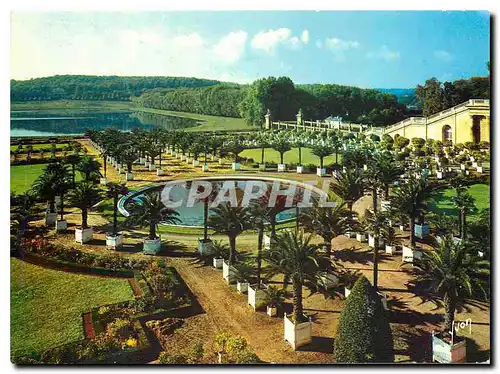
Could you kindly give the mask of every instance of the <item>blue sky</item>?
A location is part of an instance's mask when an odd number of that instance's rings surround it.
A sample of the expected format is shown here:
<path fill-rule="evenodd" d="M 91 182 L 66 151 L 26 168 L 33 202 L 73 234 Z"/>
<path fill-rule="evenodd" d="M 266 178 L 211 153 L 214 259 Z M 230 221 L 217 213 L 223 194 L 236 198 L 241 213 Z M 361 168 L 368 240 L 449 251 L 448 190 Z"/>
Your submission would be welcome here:
<path fill-rule="evenodd" d="M 332 83 L 377 88 L 411 88 L 433 76 L 441 80 L 451 80 L 487 74 L 486 62 L 490 59 L 490 25 L 489 14 L 484 12 L 391 12 L 291 11 L 227 12 L 205 12 L 53 13 L 13 13 L 11 20 L 11 78 L 21 79 L 58 74 L 138 75 L 164 75 L 204 77 L 244 83 L 266 76 L 289 76 L 297 83 Z"/>

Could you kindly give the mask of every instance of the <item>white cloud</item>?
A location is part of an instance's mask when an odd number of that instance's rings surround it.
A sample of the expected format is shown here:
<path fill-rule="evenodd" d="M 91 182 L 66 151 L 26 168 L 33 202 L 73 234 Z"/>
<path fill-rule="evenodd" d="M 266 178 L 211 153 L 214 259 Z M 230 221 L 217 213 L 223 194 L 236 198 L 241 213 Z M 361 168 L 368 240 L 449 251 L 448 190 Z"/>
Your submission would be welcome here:
<path fill-rule="evenodd" d="M 247 39 L 247 33 L 243 31 L 239 31 L 235 32 L 232 32 L 220 39 L 218 43 L 213 47 L 213 51 L 216 57 L 220 60 L 227 63 L 234 63 L 238 61 L 242 56 L 244 52 L 245 48 L 245 44 Z"/>
<path fill-rule="evenodd" d="M 309 41 L 309 31 L 307 30 L 303 30 L 302 34 L 301 35 L 301 39 L 304 44 L 307 44 Z"/>
<path fill-rule="evenodd" d="M 371 59 L 381 59 L 387 61 L 392 61 L 396 60 L 400 58 L 400 54 L 399 51 L 391 51 L 387 45 L 383 45 L 376 51 L 368 52 L 365 56 Z"/>
<path fill-rule="evenodd" d="M 287 28 L 281 28 L 279 29 L 266 31 L 266 32 L 261 31 L 254 36 L 251 41 L 251 46 L 255 49 L 261 50 L 265 51 L 269 53 L 273 52 L 277 45 L 284 42 L 288 41 L 291 36 L 291 30 Z"/>
<path fill-rule="evenodd" d="M 447 62 L 451 61 L 453 58 L 452 54 L 444 50 L 438 50 L 434 51 L 434 57 L 437 59 L 442 61 Z"/>
<path fill-rule="evenodd" d="M 337 38 L 327 38 L 325 41 L 325 47 L 331 50 L 339 51 L 343 51 L 351 49 L 355 49 L 359 47 L 359 43 L 356 41 L 348 41 Z"/>

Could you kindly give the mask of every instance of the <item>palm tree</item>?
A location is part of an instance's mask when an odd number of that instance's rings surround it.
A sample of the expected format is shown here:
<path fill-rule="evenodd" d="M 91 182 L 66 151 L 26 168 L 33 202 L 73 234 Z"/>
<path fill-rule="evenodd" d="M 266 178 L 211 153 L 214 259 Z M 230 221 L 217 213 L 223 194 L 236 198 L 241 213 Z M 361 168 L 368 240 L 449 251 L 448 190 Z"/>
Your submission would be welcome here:
<path fill-rule="evenodd" d="M 453 217 L 450 216 L 445 213 L 439 213 L 437 214 L 433 214 L 429 216 L 428 221 L 431 225 L 432 229 L 436 236 L 445 236 L 449 234 L 453 234 L 457 228 L 457 220 Z"/>
<path fill-rule="evenodd" d="M 113 225 L 112 236 L 117 236 L 118 231 L 117 229 L 118 219 L 117 215 L 118 209 L 118 199 L 120 195 L 124 195 L 128 193 L 128 189 L 124 184 L 120 184 L 112 182 L 107 184 L 107 193 L 108 197 L 113 199 Z"/>
<path fill-rule="evenodd" d="M 96 175 L 99 175 L 99 171 L 101 166 L 100 162 L 94 159 L 92 156 L 87 155 L 82 157 L 76 166 L 76 169 L 83 174 L 85 182 L 89 182 L 94 180 Z"/>
<path fill-rule="evenodd" d="M 363 173 L 357 169 L 346 169 L 346 172 L 337 174 L 333 176 L 333 180 L 330 186 L 330 190 L 337 196 L 346 202 L 348 208 L 352 217 L 353 209 L 353 203 L 363 196 L 364 192 L 364 188 Z"/>
<path fill-rule="evenodd" d="M 344 204 L 339 204 L 333 208 L 325 207 L 321 207 L 316 204 L 312 207 L 307 209 L 301 213 L 298 219 L 300 223 L 306 232 L 313 233 L 320 236 L 324 241 L 325 252 L 328 257 L 331 255 L 331 243 L 334 238 L 347 232 L 352 226 L 349 212 Z"/>
<path fill-rule="evenodd" d="M 140 202 L 134 202 L 130 208 L 130 214 L 127 218 L 126 223 L 129 226 L 138 226 L 140 227 L 149 226 L 149 232 L 148 239 L 153 240 L 157 239 L 157 227 L 160 222 L 171 224 L 180 224 L 179 213 L 171 208 L 168 208 L 162 203 L 160 192 L 150 191 L 140 197 Z"/>
<path fill-rule="evenodd" d="M 387 217 L 385 212 L 378 212 L 373 213 L 369 210 L 365 210 L 365 216 L 364 216 L 367 229 L 370 232 L 374 239 L 373 254 L 373 285 L 375 289 L 378 289 L 378 261 L 379 239 L 382 234 L 382 230 L 388 226 Z"/>
<path fill-rule="evenodd" d="M 429 291 L 439 296 L 443 299 L 445 306 L 445 331 L 451 331 L 453 327 L 453 323 L 456 307 L 459 302 L 463 302 L 472 297 L 476 297 L 478 292 L 485 298 L 487 297 L 486 287 L 489 277 L 489 262 L 481 259 L 471 252 L 472 247 L 467 242 L 455 242 L 452 236 L 448 235 L 442 240 L 440 244 L 434 242 L 434 250 L 427 251 L 423 252 L 423 256 L 420 260 L 416 260 L 414 264 L 414 270 L 416 274 L 416 282 L 423 286 Z"/>
<path fill-rule="evenodd" d="M 466 218 L 468 213 L 472 213 L 476 210 L 475 201 L 474 197 L 466 191 L 461 189 L 457 189 L 457 194 L 452 199 L 455 206 L 459 212 L 459 231 L 461 239 L 466 239 L 467 233 L 467 227 Z"/>
<path fill-rule="evenodd" d="M 257 229 L 258 233 L 257 252 L 257 270 L 256 274 L 257 280 L 257 289 L 259 289 L 261 284 L 262 258 L 263 241 L 265 226 L 269 221 L 269 217 L 268 215 L 269 211 L 267 205 L 262 204 L 261 201 L 252 201 L 249 211 L 249 219 L 253 224 L 253 228 Z"/>
<path fill-rule="evenodd" d="M 55 182 L 53 186 L 55 190 L 56 195 L 60 196 L 60 206 L 59 206 L 61 221 L 64 220 L 64 200 L 65 194 L 69 191 L 71 187 L 74 187 L 74 184 L 72 182 L 71 177 L 65 167 L 63 167 L 57 174 L 57 178 L 53 180 Z"/>
<path fill-rule="evenodd" d="M 64 162 L 71 165 L 72 173 L 72 185 L 73 187 L 75 186 L 76 172 L 75 174 L 76 165 L 79 164 L 81 158 L 80 155 L 71 154 L 67 156 L 66 156 L 64 160 Z"/>
<path fill-rule="evenodd" d="M 330 145 L 326 144 L 316 144 L 312 149 L 312 154 L 320 158 L 320 168 L 323 169 L 324 163 L 324 158 L 332 154 L 332 148 Z"/>
<path fill-rule="evenodd" d="M 225 202 L 212 209 L 213 214 L 209 218 L 209 225 L 213 228 L 216 233 L 226 235 L 228 236 L 230 248 L 229 265 L 233 262 L 235 262 L 236 256 L 236 238 L 245 230 L 250 227 L 249 212 L 249 208 L 238 206 L 233 208 L 229 202 Z"/>
<path fill-rule="evenodd" d="M 70 194 L 70 203 L 81 210 L 82 218 L 81 229 L 83 230 L 88 228 L 88 211 L 101 197 L 100 191 L 91 183 L 84 181 L 77 184 Z"/>
<path fill-rule="evenodd" d="M 389 189 L 398 178 L 403 172 L 403 170 L 399 163 L 395 160 L 392 154 L 388 152 L 386 152 L 375 155 L 371 168 L 377 170 L 376 175 L 383 189 L 384 193 L 384 200 L 389 200 Z"/>
<path fill-rule="evenodd" d="M 275 237 L 273 245 L 268 249 L 264 251 L 263 256 L 268 265 L 266 269 L 269 277 L 279 274 L 282 274 L 291 281 L 293 289 L 293 314 L 295 323 L 305 322 L 306 320 L 303 311 L 303 297 L 302 290 L 303 286 L 309 288 L 312 292 L 316 291 L 321 282 L 320 274 L 322 270 L 327 269 L 326 265 L 332 263 L 318 251 L 318 247 L 310 243 L 311 239 L 311 235 L 305 237 L 301 234 L 285 231 Z"/>
<path fill-rule="evenodd" d="M 490 209 L 486 208 L 481 210 L 478 216 L 478 219 L 472 222 L 468 227 L 468 232 L 470 236 L 470 241 L 475 248 L 479 251 L 483 252 L 484 258 L 488 260 L 490 259 L 491 245 L 491 224 Z"/>
<path fill-rule="evenodd" d="M 52 163 L 47 165 L 44 169 L 43 173 L 36 179 L 32 186 L 32 189 L 35 194 L 41 198 L 47 201 L 47 213 L 55 213 L 55 198 L 57 195 L 59 186 L 58 185 L 59 181 L 67 179 L 67 170 L 64 165 L 57 163 Z"/>
<path fill-rule="evenodd" d="M 34 209 L 36 201 L 36 196 L 32 190 L 29 190 L 21 194 L 11 194 L 10 200 L 11 210 L 11 222 L 17 222 L 18 232 L 19 235 L 23 235 L 28 228 L 29 221 L 34 217 L 35 211 Z"/>
<path fill-rule="evenodd" d="M 278 152 L 279 152 L 280 156 L 280 164 L 284 164 L 284 154 L 292 149 L 289 141 L 283 136 L 277 136 L 272 142 L 272 148 Z"/>
<path fill-rule="evenodd" d="M 416 219 L 420 217 L 421 224 L 423 224 L 423 217 L 424 213 L 427 209 L 427 202 L 431 196 L 432 192 L 428 185 L 427 181 L 424 179 L 414 180 L 416 179 L 411 179 L 395 191 L 395 194 L 392 198 L 394 209 L 398 210 L 409 217 L 410 229 L 410 243 L 412 248 L 414 248 L 416 244 L 415 229 L 415 225 Z"/>

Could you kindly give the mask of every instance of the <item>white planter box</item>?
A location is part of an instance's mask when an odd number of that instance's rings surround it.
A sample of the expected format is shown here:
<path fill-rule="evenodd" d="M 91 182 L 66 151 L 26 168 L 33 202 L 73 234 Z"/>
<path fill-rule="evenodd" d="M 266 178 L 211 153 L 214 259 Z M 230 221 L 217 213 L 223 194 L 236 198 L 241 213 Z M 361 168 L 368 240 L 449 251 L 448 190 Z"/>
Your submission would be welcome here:
<path fill-rule="evenodd" d="M 106 237 L 106 247 L 109 249 L 118 249 L 123 246 L 124 240 L 124 235 L 122 234 L 117 234 L 116 236 L 110 235 L 112 234 L 107 234 Z"/>
<path fill-rule="evenodd" d="M 202 172 L 207 172 L 209 169 L 209 165 L 207 164 L 203 164 L 201 167 Z"/>
<path fill-rule="evenodd" d="M 157 238 L 152 240 L 150 239 L 145 239 L 143 245 L 143 253 L 146 254 L 155 255 L 160 251 L 161 247 L 161 238 Z"/>
<path fill-rule="evenodd" d="M 266 294 L 264 290 L 262 289 L 257 289 L 257 285 L 252 285 L 254 286 L 248 286 L 248 304 L 252 306 L 254 310 L 257 310 L 263 308 L 266 304 L 265 305 Z"/>
<path fill-rule="evenodd" d="M 465 164 L 461 164 L 460 166 L 461 170 L 466 170 L 466 165 Z"/>
<path fill-rule="evenodd" d="M 156 169 L 156 167 L 154 163 L 150 163 L 148 167 L 148 170 L 151 171 L 155 171 Z"/>
<path fill-rule="evenodd" d="M 470 174 L 469 170 L 466 170 L 465 173 L 467 176 Z"/>
<path fill-rule="evenodd" d="M 93 238 L 93 230 L 94 229 L 90 228 L 85 229 L 77 228 L 75 230 L 75 241 L 82 244 L 86 243 L 92 240 Z"/>
<path fill-rule="evenodd" d="M 356 233 L 356 240 L 360 242 L 366 242 L 366 234 L 362 233 Z"/>
<path fill-rule="evenodd" d="M 127 173 L 126 176 L 126 180 L 128 181 L 132 181 L 133 179 L 133 173 Z"/>
<path fill-rule="evenodd" d="M 267 235 L 264 235 L 263 240 L 264 249 L 270 249 L 271 245 L 271 237 Z"/>
<path fill-rule="evenodd" d="M 147 161 L 144 163 L 144 166 L 147 168 L 149 168 L 150 163 Z"/>
<path fill-rule="evenodd" d="M 285 172 L 286 168 L 286 165 L 284 164 L 278 164 L 278 172 Z"/>
<path fill-rule="evenodd" d="M 217 269 L 218 269 L 222 268 L 223 264 L 223 261 L 225 261 L 221 258 L 213 258 L 213 267 Z"/>
<path fill-rule="evenodd" d="M 302 166 L 297 166 L 296 173 L 301 174 L 304 172 L 304 167 Z"/>
<path fill-rule="evenodd" d="M 317 176 L 322 177 L 324 177 L 326 174 L 326 169 L 324 168 L 317 168 L 317 173 L 316 171 Z"/>
<path fill-rule="evenodd" d="M 311 343 L 312 339 L 312 322 L 310 321 L 305 322 L 296 324 L 291 321 L 285 313 L 284 320 L 284 338 L 292 347 L 295 350 L 300 347 Z"/>
<path fill-rule="evenodd" d="M 146 162 L 146 158 L 144 157 L 140 157 L 139 160 L 140 163 L 143 164 Z"/>
<path fill-rule="evenodd" d="M 376 293 L 380 296 L 381 300 L 384 310 L 388 311 L 387 300 L 386 296 L 381 293 L 382 292 L 378 292 Z"/>
<path fill-rule="evenodd" d="M 400 225 L 399 227 L 400 231 L 405 231 L 405 226 L 404 225 Z"/>
<path fill-rule="evenodd" d="M 369 234 L 368 239 L 368 243 L 369 247 L 374 248 L 375 246 L 375 239 L 373 235 Z"/>
<path fill-rule="evenodd" d="M 476 159 L 472 156 L 470 156 L 470 161 L 474 162 L 475 160 Z"/>
<path fill-rule="evenodd" d="M 233 266 L 229 266 L 229 264 L 225 261 L 223 261 L 222 270 L 223 268 L 223 279 L 229 284 L 233 283 L 234 279 L 234 275 L 236 271 L 236 270 Z"/>
<path fill-rule="evenodd" d="M 156 170 L 157 176 L 163 176 L 165 174 L 163 169 L 161 168 L 157 168 Z"/>
<path fill-rule="evenodd" d="M 108 181 L 108 179 L 103 177 L 104 178 L 100 178 L 100 184 L 103 185 L 107 185 Z"/>
<path fill-rule="evenodd" d="M 48 226 L 53 226 L 55 223 L 57 219 L 57 213 L 46 213 L 45 218 L 45 225 Z"/>
<path fill-rule="evenodd" d="M 437 171 L 436 176 L 437 174 L 437 179 L 443 179 L 443 174 L 445 174 L 441 171 Z"/>
<path fill-rule="evenodd" d="M 344 287 L 344 294 L 346 298 L 350 295 L 351 291 L 352 290 L 346 287 Z"/>
<path fill-rule="evenodd" d="M 267 312 L 266 312 L 268 316 L 273 317 L 277 316 L 277 308 L 275 307 L 267 306 Z"/>
<path fill-rule="evenodd" d="M 239 282 L 238 280 L 237 285 L 237 291 L 241 293 L 246 293 L 248 290 L 249 283 L 247 282 Z"/>
<path fill-rule="evenodd" d="M 472 165 L 472 167 L 476 168 L 478 165 L 478 163 L 477 162 L 473 162 Z"/>
<path fill-rule="evenodd" d="M 259 164 L 259 171 L 265 171 L 266 169 L 266 164 Z"/>
<path fill-rule="evenodd" d="M 432 335 L 432 341 L 433 361 L 441 363 L 460 363 L 466 361 L 466 341 L 465 339 L 457 343 L 453 344 L 447 342 L 443 340 L 436 335 Z"/>
<path fill-rule="evenodd" d="M 395 247 L 393 246 L 385 245 L 385 250 L 386 254 L 390 254 L 390 255 L 394 254 L 395 250 Z"/>
<path fill-rule="evenodd" d="M 483 167 L 481 166 L 477 166 L 476 170 L 477 170 L 478 173 L 482 173 L 483 171 Z"/>
<path fill-rule="evenodd" d="M 381 211 L 387 211 L 389 210 L 391 206 L 391 202 L 388 200 L 381 200 Z"/>
<path fill-rule="evenodd" d="M 339 283 L 339 278 L 335 275 L 330 273 L 324 272 L 326 273 L 323 273 L 319 276 L 321 281 L 324 283 L 322 284 L 325 288 L 327 290 L 338 285 Z"/>
<path fill-rule="evenodd" d="M 232 165 L 232 169 L 236 171 L 241 169 L 239 168 L 241 167 L 240 163 L 234 163 L 233 161 Z"/>
<path fill-rule="evenodd" d="M 192 166 L 195 167 L 199 166 L 199 160 L 193 160 L 192 162 Z"/>
<path fill-rule="evenodd" d="M 363 166 L 363 170 L 366 170 L 364 171 L 368 170 L 368 167 L 365 163 Z"/>
<path fill-rule="evenodd" d="M 211 253 L 213 247 L 213 243 L 212 240 L 208 239 L 209 240 L 205 242 L 203 239 L 199 239 L 198 242 L 198 253 L 201 255 L 206 255 Z"/>
<path fill-rule="evenodd" d="M 414 259 L 421 259 L 422 256 L 422 252 L 418 250 L 413 250 L 409 247 L 403 246 L 402 249 L 403 249 L 402 254 L 402 262 L 406 262 L 413 263 Z"/>
<path fill-rule="evenodd" d="M 55 224 L 55 228 L 56 232 L 66 231 L 68 226 L 67 225 L 67 221 L 65 220 L 57 220 Z"/>

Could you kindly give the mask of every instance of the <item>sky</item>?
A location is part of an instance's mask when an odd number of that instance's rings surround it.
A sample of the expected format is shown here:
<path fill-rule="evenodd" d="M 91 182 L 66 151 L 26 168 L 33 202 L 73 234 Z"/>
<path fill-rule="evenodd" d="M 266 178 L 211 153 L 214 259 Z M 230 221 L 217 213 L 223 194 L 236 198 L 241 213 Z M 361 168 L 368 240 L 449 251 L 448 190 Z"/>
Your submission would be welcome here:
<path fill-rule="evenodd" d="M 259 11 L 240 12 L 230 11 L 212 12 L 87 12 L 39 13 L 15 12 L 11 14 L 11 79 L 25 79 L 61 74 L 168 76 L 190 76 L 242 83 L 269 76 L 289 76 L 296 84 L 315 83 L 330 83 L 372 88 L 412 88 L 431 77 L 444 81 L 488 75 L 486 64 L 490 59 L 490 16 L 488 12 L 397 11 Z"/>

